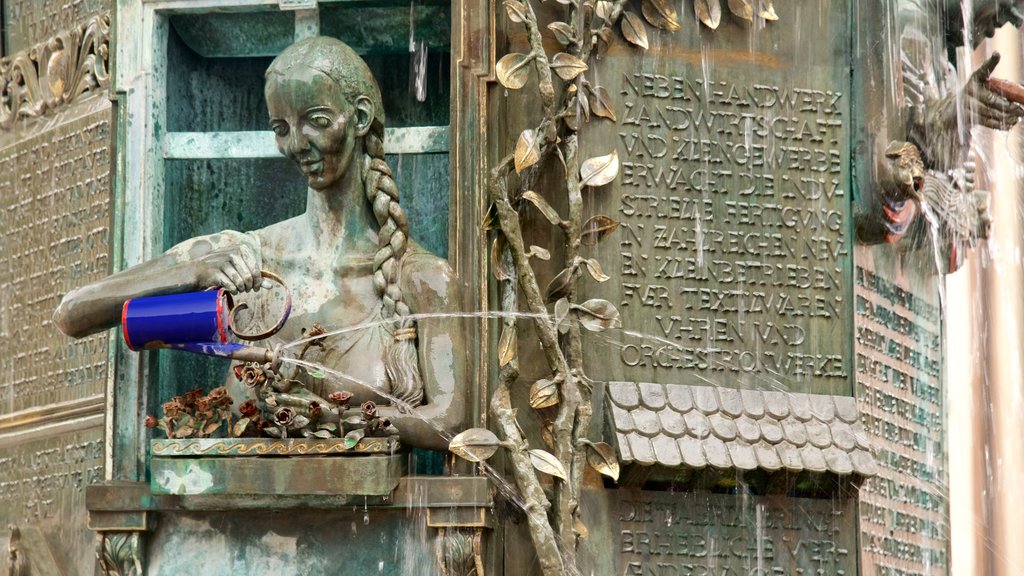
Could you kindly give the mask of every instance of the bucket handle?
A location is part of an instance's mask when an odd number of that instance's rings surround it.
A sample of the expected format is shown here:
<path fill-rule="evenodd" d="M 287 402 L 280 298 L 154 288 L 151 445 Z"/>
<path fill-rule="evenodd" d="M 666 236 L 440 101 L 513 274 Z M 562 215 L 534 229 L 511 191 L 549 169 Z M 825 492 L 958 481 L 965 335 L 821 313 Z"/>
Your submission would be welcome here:
<path fill-rule="evenodd" d="M 234 328 L 236 314 L 240 311 L 248 308 L 248 304 L 243 302 L 233 307 L 230 313 L 228 323 L 228 329 L 239 338 L 244 340 L 255 341 L 262 340 L 270 337 L 277 333 L 284 325 L 290 314 L 292 305 L 291 293 L 281 277 L 274 273 L 264 270 L 260 270 L 261 277 L 277 283 L 284 289 L 286 301 L 283 312 L 275 325 L 265 331 L 251 334 L 240 332 Z"/>

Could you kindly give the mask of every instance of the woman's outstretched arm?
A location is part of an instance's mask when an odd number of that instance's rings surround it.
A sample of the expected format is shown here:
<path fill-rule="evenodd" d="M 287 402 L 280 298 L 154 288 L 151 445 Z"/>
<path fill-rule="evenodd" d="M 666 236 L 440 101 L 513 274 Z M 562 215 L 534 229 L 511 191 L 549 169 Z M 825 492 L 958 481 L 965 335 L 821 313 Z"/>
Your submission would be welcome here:
<path fill-rule="evenodd" d="M 157 257 L 65 294 L 54 314 L 54 322 L 64 334 L 78 338 L 112 327 L 120 321 L 121 310 L 125 301 L 131 298 L 175 293 L 221 286 L 232 292 L 251 290 L 259 286 L 261 262 L 259 241 L 255 235 L 231 231 L 193 238 L 179 244 Z"/>

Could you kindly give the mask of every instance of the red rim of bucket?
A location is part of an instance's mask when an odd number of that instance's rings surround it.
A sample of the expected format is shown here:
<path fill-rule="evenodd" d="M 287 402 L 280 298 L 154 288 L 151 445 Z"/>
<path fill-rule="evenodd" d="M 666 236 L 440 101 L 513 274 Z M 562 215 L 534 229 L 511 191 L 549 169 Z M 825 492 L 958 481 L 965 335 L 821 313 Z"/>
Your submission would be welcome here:
<path fill-rule="evenodd" d="M 229 311 L 233 307 L 230 293 L 225 292 L 224 288 L 219 288 L 217 295 L 217 320 L 218 334 L 221 344 L 227 343 L 228 341 L 224 311 L 224 304 L 225 300 L 228 300 L 228 307 Z"/>
<path fill-rule="evenodd" d="M 132 299 L 129 299 L 124 302 L 122 309 L 121 320 L 123 336 L 126 343 L 129 349 L 134 351 L 137 349 L 133 345 L 129 337 L 129 333 L 127 323 L 127 313 L 129 304 Z"/>

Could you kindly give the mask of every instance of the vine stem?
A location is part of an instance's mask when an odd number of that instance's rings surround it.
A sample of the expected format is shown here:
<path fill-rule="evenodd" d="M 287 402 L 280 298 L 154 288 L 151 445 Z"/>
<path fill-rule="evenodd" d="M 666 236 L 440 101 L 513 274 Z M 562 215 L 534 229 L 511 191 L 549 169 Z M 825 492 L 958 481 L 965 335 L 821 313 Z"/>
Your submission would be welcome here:
<path fill-rule="evenodd" d="M 514 358 L 500 368 L 498 384 L 491 400 L 491 412 L 506 441 L 513 476 L 522 498 L 527 503 L 524 508 L 531 538 L 544 576 L 561 576 L 565 573 L 563 559 L 559 550 L 555 533 L 549 522 L 547 513 L 550 506 L 527 452 L 527 442 L 523 437 L 517 424 L 511 402 L 510 388 L 519 376 L 518 360 Z M 503 280 L 501 284 L 502 311 L 518 312 L 518 298 L 513 280 Z M 516 330 L 516 320 L 510 315 L 504 320 L 504 329 Z M 511 251 L 506 247 L 501 259 L 511 259 Z"/>

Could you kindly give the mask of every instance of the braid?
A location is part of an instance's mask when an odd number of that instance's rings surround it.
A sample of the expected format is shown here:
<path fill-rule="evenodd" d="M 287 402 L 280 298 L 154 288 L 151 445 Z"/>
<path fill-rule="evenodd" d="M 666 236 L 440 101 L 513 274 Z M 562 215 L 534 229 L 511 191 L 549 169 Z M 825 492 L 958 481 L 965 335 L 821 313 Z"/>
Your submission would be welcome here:
<path fill-rule="evenodd" d="M 408 223 L 404 212 L 399 203 L 398 191 L 390 168 L 384 159 L 382 136 L 383 128 L 379 122 L 374 122 L 370 131 L 364 139 L 366 151 L 365 190 L 376 220 L 379 226 L 378 249 L 375 255 L 373 281 L 375 291 L 382 299 L 385 318 L 395 318 L 395 339 L 388 344 L 384 359 L 386 376 L 389 382 L 392 395 L 413 406 L 421 404 L 423 400 L 423 388 L 417 353 L 414 321 L 407 319 L 411 312 L 402 292 L 399 281 L 401 259 L 405 255 L 408 244 Z"/>

